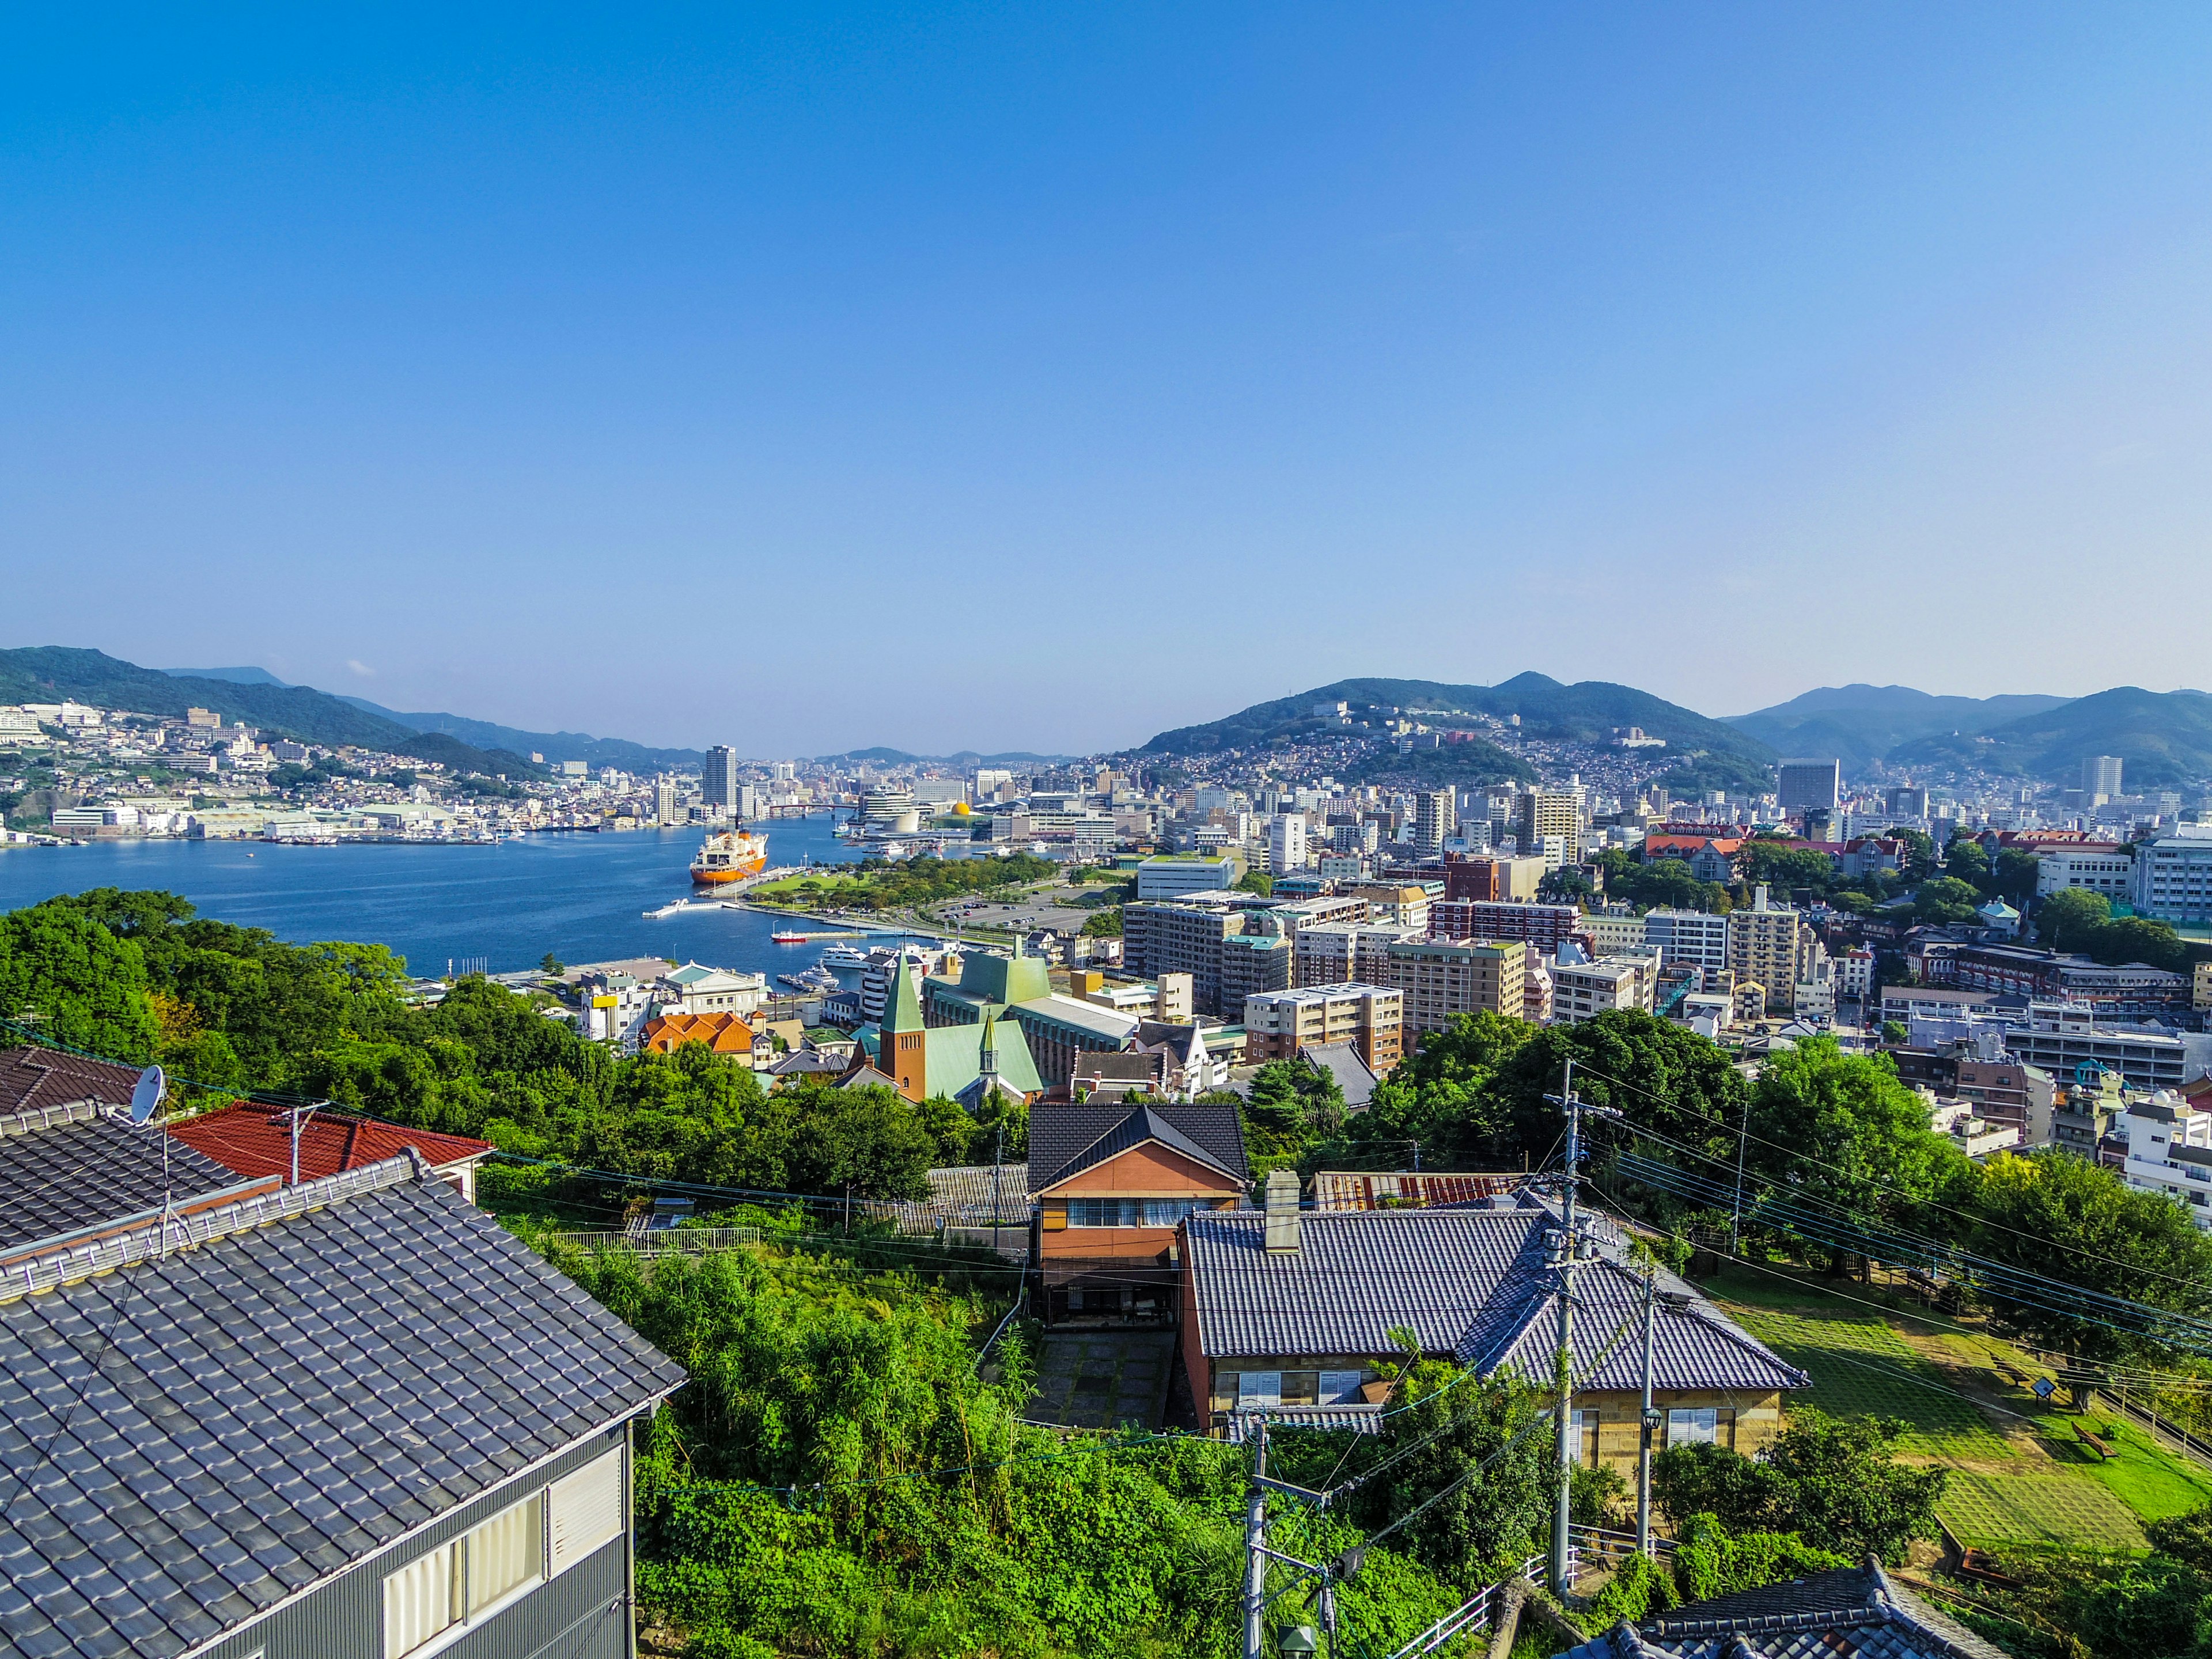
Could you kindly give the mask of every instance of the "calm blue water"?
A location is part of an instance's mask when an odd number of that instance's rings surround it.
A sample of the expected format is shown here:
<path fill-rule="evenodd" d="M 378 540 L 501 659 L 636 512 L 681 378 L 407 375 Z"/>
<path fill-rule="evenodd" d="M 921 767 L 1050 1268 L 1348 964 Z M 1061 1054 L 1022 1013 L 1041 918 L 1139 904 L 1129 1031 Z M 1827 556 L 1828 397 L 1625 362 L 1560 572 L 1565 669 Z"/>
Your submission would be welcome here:
<path fill-rule="evenodd" d="M 774 946 L 771 917 L 717 908 L 652 921 L 641 914 L 691 893 L 687 867 L 705 831 L 691 830 L 539 834 L 489 847 L 379 845 L 297 847 L 234 842 L 112 841 L 70 848 L 0 848 L 0 911 L 38 902 L 54 895 L 106 886 L 173 890 L 215 919 L 266 929 L 291 942 L 345 939 L 387 944 L 420 975 L 443 974 L 449 958 L 488 958 L 491 972 L 532 968 L 548 951 L 570 963 L 659 955 L 744 970 L 791 971 L 815 962 L 823 946 Z M 766 824 L 771 865 L 849 861 L 827 815 Z"/>

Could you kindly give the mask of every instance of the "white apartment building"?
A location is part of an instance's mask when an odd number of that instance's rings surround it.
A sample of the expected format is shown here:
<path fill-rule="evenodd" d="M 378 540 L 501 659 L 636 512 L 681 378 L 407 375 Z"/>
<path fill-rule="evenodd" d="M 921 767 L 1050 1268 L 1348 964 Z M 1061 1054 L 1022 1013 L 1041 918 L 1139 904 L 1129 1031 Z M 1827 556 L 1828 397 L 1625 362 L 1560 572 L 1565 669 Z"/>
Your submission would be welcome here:
<path fill-rule="evenodd" d="M 1594 911 L 1583 916 L 1577 929 L 1591 939 L 1594 956 L 1601 958 L 1648 943 L 1644 917 Z"/>
<path fill-rule="evenodd" d="M 1709 982 L 1729 966 L 1729 917 L 1695 910 L 1653 909 L 1642 917 L 1644 927 L 1643 943 L 1662 946 L 1667 963 L 1697 966 L 1705 972 Z"/>
<path fill-rule="evenodd" d="M 1389 985 L 1388 949 L 1393 943 L 1422 935 L 1392 923 L 1325 923 L 1297 927 L 1293 939 L 1293 987 L 1304 988 L 1350 982 Z"/>
<path fill-rule="evenodd" d="M 1734 971 L 1738 988 L 1754 982 L 1764 988 L 1767 1012 L 1791 1011 L 1801 969 L 1801 915 L 1793 908 L 1771 906 L 1764 884 L 1756 890 L 1753 907 L 1733 911 L 1728 917 L 1728 967 Z"/>
<path fill-rule="evenodd" d="M 1856 947 L 1833 960 L 1836 995 L 1863 1003 L 1871 994 L 1875 964 L 1875 952 L 1865 947 Z"/>
<path fill-rule="evenodd" d="M 2140 843 L 2135 848 L 2131 902 L 2137 914 L 2179 923 L 2212 923 L 2212 835 L 2174 835 Z"/>
<path fill-rule="evenodd" d="M 1614 1010 L 1638 1010 L 1648 1012 L 1651 1009 L 1656 964 L 1643 957 L 1619 957 L 1592 963 L 1549 963 L 1553 990 L 1553 1019 L 1555 1024 L 1579 1023 Z"/>
<path fill-rule="evenodd" d="M 2119 901 L 2130 898 L 2136 860 L 2125 848 L 2051 849 L 2038 853 L 2037 892 L 2039 897 L 2073 889 L 2087 890 Z"/>
<path fill-rule="evenodd" d="M 2196 1111 L 2177 1095 L 2163 1091 L 2129 1106 L 2118 1126 L 2128 1142 L 2122 1173 L 2128 1185 L 2138 1190 L 2163 1194 L 2185 1206 L 2198 1228 L 2212 1231 L 2212 1113 Z"/>
<path fill-rule="evenodd" d="M 1308 862 L 1307 819 L 1303 813 L 1278 814 L 1270 823 L 1268 830 L 1268 866 L 1271 872 L 1278 874 L 1305 871 Z"/>
<path fill-rule="evenodd" d="M 1137 872 L 1137 896 L 1139 902 L 1172 899 L 1196 893 L 1224 890 L 1232 887 L 1241 876 L 1237 861 L 1227 856 L 1203 857 L 1154 856 L 1139 862 Z"/>

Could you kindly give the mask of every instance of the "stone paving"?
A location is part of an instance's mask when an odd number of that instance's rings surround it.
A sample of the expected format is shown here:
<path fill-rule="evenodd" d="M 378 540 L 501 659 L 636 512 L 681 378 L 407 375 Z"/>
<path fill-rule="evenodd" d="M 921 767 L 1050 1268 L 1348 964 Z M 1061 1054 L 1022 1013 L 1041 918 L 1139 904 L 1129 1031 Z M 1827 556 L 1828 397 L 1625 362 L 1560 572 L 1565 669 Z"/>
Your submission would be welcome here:
<path fill-rule="evenodd" d="M 1038 1391 L 1024 1414 L 1034 1420 L 1068 1427 L 1112 1428 L 1132 1423 L 1148 1431 L 1159 1428 L 1165 1407 L 1176 1340 L 1173 1332 L 1145 1330 L 1057 1330 L 1044 1333 L 1038 1358 Z"/>

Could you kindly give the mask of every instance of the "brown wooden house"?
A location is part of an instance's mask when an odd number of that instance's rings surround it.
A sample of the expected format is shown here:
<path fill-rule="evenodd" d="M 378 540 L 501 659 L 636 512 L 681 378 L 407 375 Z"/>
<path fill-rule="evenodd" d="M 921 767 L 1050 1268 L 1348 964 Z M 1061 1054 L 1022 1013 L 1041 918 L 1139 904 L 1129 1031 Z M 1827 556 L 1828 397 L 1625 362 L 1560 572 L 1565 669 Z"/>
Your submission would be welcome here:
<path fill-rule="evenodd" d="M 1244 1199 L 1250 1180 L 1237 1109 L 1234 1104 L 1106 1106 L 1038 1104 L 1030 1115 L 1029 1191 L 1036 1206 L 1033 1258 L 1039 1270 L 1039 1312 L 1048 1322 L 1173 1322 L 1176 1299 L 1177 1228 L 1189 1215 L 1236 1208 Z"/>

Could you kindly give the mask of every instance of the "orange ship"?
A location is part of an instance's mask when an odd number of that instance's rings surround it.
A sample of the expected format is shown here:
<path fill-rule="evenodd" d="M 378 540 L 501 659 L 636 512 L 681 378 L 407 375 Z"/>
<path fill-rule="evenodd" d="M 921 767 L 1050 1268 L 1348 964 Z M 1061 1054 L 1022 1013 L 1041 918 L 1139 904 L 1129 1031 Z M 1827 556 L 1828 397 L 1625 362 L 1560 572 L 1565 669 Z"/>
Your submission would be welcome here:
<path fill-rule="evenodd" d="M 736 882 L 761 872 L 766 866 L 767 837 L 740 830 L 708 835 L 690 866 L 693 883 L 710 886 Z"/>

